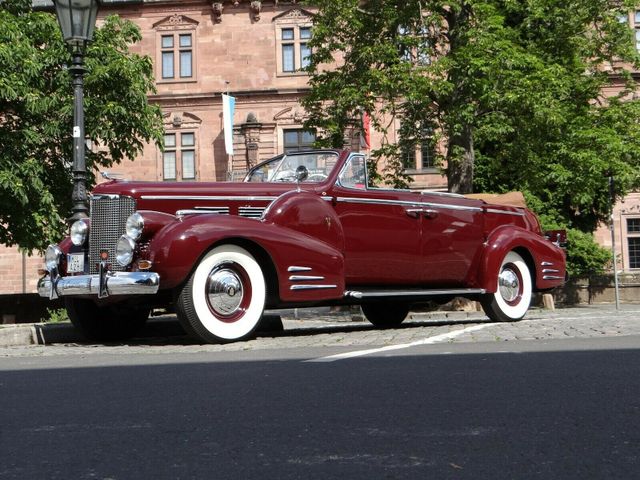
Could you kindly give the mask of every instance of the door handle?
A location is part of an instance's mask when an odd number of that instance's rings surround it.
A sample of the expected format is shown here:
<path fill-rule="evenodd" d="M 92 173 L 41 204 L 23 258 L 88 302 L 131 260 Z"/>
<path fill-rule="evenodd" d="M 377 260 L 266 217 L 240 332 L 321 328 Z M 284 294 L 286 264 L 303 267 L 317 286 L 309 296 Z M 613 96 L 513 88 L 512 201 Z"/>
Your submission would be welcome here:
<path fill-rule="evenodd" d="M 436 210 L 430 209 L 426 209 L 422 211 L 425 218 L 432 219 L 436 218 L 438 215 L 438 211 Z"/>
<path fill-rule="evenodd" d="M 413 218 L 419 218 L 420 214 L 424 212 L 423 211 L 422 209 L 406 209 L 405 211 L 407 215 Z"/>

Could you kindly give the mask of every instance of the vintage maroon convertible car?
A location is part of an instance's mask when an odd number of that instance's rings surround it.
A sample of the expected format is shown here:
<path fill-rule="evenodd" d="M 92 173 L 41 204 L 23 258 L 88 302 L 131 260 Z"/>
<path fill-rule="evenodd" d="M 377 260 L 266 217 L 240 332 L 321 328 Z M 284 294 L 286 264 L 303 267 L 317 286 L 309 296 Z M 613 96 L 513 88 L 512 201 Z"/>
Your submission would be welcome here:
<path fill-rule="evenodd" d="M 360 304 L 367 319 L 380 328 L 401 324 L 413 304 L 430 301 L 445 302 L 457 296 L 480 300 L 488 317 L 498 321 L 520 320 L 529 308 L 533 291 L 546 291 L 565 281 L 565 255 L 556 240 L 545 237 L 535 216 L 524 208 L 496 205 L 458 195 L 374 188 L 368 186 L 366 160 L 362 154 L 326 150 L 280 155 L 253 168 L 242 183 L 173 183 L 113 181 L 96 186 L 91 199 L 91 219 L 73 224 L 70 237 L 46 250 L 46 275 L 39 281 L 39 294 L 54 299 L 63 296 L 71 321 L 91 339 L 115 339 L 132 335 L 144 324 L 152 308 L 174 308 L 185 330 L 206 342 L 225 342 L 249 337 L 256 328 L 265 309 L 325 305 Z"/>

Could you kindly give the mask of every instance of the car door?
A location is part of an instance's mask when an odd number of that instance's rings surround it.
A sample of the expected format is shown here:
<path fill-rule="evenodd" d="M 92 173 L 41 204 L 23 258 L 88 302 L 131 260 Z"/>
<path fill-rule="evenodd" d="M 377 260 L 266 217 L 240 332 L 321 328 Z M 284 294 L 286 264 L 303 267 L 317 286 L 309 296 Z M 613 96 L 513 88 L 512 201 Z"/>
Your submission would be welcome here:
<path fill-rule="evenodd" d="M 422 193 L 420 205 L 422 224 L 421 247 L 422 254 L 423 278 L 424 284 L 442 287 L 451 286 L 464 286 L 468 283 L 481 251 L 483 241 L 483 211 L 479 201 L 465 198 L 461 196 L 433 193 Z"/>
<path fill-rule="evenodd" d="M 365 161 L 364 156 L 354 155 L 348 160 L 339 176 L 338 182 L 332 190 L 331 200 L 343 226 L 345 238 L 345 253 L 346 281 L 348 285 L 419 285 L 423 275 L 420 263 L 421 255 L 421 232 L 422 224 L 420 216 L 415 213 L 417 206 L 412 203 L 418 196 L 407 191 L 384 190 L 367 187 Z"/>

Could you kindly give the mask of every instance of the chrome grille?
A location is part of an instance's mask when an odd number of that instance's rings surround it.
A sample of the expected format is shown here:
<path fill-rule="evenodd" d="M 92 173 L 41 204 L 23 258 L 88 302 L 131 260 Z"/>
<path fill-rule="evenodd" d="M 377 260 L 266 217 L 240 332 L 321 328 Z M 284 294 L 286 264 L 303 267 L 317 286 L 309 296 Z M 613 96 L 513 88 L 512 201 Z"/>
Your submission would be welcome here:
<path fill-rule="evenodd" d="M 239 216 L 250 218 L 261 218 L 263 213 L 265 209 L 265 207 L 240 207 L 239 210 Z"/>
<path fill-rule="evenodd" d="M 101 250 L 107 250 L 109 254 L 109 261 L 112 271 L 121 271 L 125 269 L 115 262 L 116 254 L 116 246 L 119 239 L 125 232 L 126 220 L 135 211 L 136 203 L 134 199 L 130 197 L 113 195 L 96 195 L 91 197 L 91 222 L 89 238 L 89 263 L 90 273 L 98 273 L 98 266 Z"/>

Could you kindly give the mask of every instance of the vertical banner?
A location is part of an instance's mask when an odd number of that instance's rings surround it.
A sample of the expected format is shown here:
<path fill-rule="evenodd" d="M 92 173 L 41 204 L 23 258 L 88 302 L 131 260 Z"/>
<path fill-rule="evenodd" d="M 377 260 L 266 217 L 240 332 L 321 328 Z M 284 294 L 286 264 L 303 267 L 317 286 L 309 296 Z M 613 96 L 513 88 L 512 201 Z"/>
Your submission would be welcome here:
<path fill-rule="evenodd" d="M 371 119 L 369 115 L 366 111 L 362 111 L 362 126 L 360 138 L 360 145 L 362 149 L 369 150 L 371 146 L 371 140 L 370 136 L 371 134 L 370 130 L 371 126 Z"/>
<path fill-rule="evenodd" d="M 224 94 L 222 94 L 223 110 L 223 123 L 225 146 L 226 153 L 229 155 L 234 155 L 233 146 L 233 120 L 235 108 L 235 97 Z"/>

